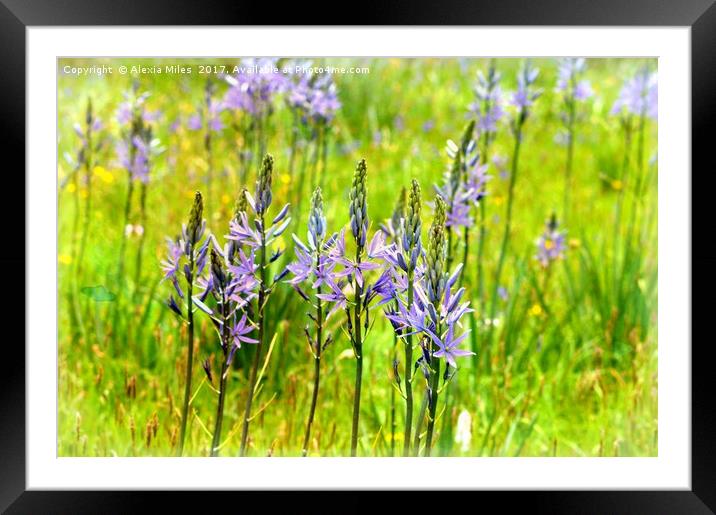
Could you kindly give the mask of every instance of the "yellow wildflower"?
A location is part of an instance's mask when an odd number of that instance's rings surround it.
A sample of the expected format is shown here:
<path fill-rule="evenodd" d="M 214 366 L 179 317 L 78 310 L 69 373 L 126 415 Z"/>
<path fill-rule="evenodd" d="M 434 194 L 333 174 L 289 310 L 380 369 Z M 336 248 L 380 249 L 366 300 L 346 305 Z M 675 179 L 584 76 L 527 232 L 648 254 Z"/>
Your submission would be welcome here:
<path fill-rule="evenodd" d="M 532 305 L 532 306 L 529 310 L 529 314 L 532 316 L 537 317 L 542 316 L 544 312 L 542 306 L 538 303 L 536 303 Z"/>
<path fill-rule="evenodd" d="M 93 170 L 93 174 L 99 178 L 105 183 L 110 184 L 114 181 L 114 175 L 101 166 L 95 166 Z"/>

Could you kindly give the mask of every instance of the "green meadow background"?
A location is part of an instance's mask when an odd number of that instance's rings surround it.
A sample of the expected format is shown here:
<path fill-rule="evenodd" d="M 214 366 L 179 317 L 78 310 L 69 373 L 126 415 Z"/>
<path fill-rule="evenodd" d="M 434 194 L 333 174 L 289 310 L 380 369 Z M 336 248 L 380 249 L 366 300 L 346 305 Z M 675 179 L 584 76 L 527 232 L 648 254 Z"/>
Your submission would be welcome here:
<path fill-rule="evenodd" d="M 553 209 L 561 216 L 566 149 L 559 141 L 561 100 L 556 90 L 557 60 L 534 59 L 543 92 L 526 123 L 514 198 L 513 229 L 500 284 L 509 294 L 499 301 L 493 342 L 486 341 L 485 313 L 476 313 L 475 329 L 463 344 L 478 355 L 459 360 L 459 372 L 440 401 L 436 456 L 657 456 L 657 122 L 645 125 L 643 164 L 638 166 L 635 140 L 627 147 L 618 119 L 608 113 L 623 83 L 654 59 L 588 59 L 585 75 L 596 94 L 580 108 L 584 114 L 578 125 L 573 168 L 572 214 L 565 227 L 569 245 L 565 257 L 544 270 L 535 259 L 536 241 Z M 225 130 L 213 136 L 212 179 L 210 184 L 202 132 L 188 131 L 185 121 L 202 104 L 207 75 L 114 75 L 78 77 L 61 73 L 64 65 L 237 64 L 238 59 L 59 59 L 58 64 L 58 368 L 58 454 L 62 456 L 172 456 L 175 452 L 186 365 L 186 330 L 163 303 L 172 290 L 158 265 L 166 253 L 165 236 L 175 236 L 187 219 L 195 190 L 203 191 L 208 228 L 223 242 L 241 183 L 238 153 L 244 142 L 230 124 L 241 116 L 224 112 Z M 401 188 L 416 177 L 428 202 L 447 165 L 445 140 L 461 138 L 478 70 L 487 71 L 487 59 L 320 59 L 315 64 L 370 67 L 370 74 L 335 76 L 341 107 L 333 123 L 322 184 L 329 234 L 348 224 L 348 193 L 356 161 L 365 157 L 368 167 L 368 203 L 373 231 L 391 215 Z M 306 306 L 288 285 L 280 285 L 268 305 L 270 351 L 251 427 L 250 455 L 299 456 L 311 396 L 313 361 L 303 333 Z M 126 280 L 120 291 L 116 276 L 129 174 L 119 167 L 114 146 L 120 134 L 115 111 L 135 79 L 150 95 L 148 106 L 163 113 L 151 126 L 164 151 L 153 160 L 146 195 L 146 221 L 126 242 Z M 366 342 L 359 447 L 360 456 L 387 456 L 402 448 L 404 403 L 391 385 L 394 340 L 390 324 L 375 312 L 376 323 Z M 348 456 L 355 364 L 339 311 L 328 322 L 334 337 L 322 360 L 321 389 L 310 449 L 310 456 Z M 293 224 L 278 244 L 289 247 L 274 273 L 294 257 L 290 232 L 305 238 L 310 180 L 287 172 L 294 115 L 279 98 L 268 129 L 268 149 L 275 157 L 274 206 L 293 201 Z M 208 357 L 218 364 L 220 348 L 207 318 L 198 314 L 191 413 L 184 455 L 208 456 L 217 395 L 199 363 Z M 508 180 L 493 163 L 489 171 L 484 263 L 487 299 L 492 291 L 504 221 Z M 236 456 L 252 348 L 241 348 L 229 377 L 221 455 Z M 80 144 L 72 125 L 82 123 L 88 98 L 105 126 L 98 136 L 107 142 L 95 156 L 90 193 L 83 180 L 74 181 L 65 154 L 75 155 Z M 476 282 L 477 234 L 474 230 L 465 284 L 473 308 L 479 309 Z M 513 90 L 521 59 L 497 59 L 503 92 Z M 515 140 L 503 122 L 490 152 L 509 161 Z M 469 413 L 469 442 L 455 442 L 458 416 Z M 79 275 L 76 250 L 86 218 L 88 231 L 84 261 Z M 311 147 L 298 149 L 296 170 L 312 161 Z M 139 226 L 138 200 L 133 200 L 130 223 Z M 257 167 L 251 167 L 245 182 L 252 191 Z M 424 229 L 429 226 L 432 210 L 423 206 Z M 179 116 L 185 122 L 173 133 L 169 127 Z M 217 92 L 222 96 L 228 84 L 216 79 Z M 391 429 L 391 403 L 395 404 L 395 434 Z M 423 387 L 416 378 L 416 400 Z M 623 176 L 626 150 L 630 156 Z"/>

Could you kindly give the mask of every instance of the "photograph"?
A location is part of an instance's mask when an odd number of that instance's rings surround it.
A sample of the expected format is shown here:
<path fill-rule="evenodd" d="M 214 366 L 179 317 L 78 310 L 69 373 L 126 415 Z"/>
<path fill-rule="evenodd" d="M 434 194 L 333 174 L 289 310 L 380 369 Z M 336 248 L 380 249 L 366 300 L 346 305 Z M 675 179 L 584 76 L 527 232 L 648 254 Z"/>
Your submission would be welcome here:
<path fill-rule="evenodd" d="M 658 296 L 658 57 L 585 57 L 564 55 L 551 57 L 56 57 L 57 177 L 57 457 L 362 457 L 366 458 L 487 457 L 659 457 Z"/>

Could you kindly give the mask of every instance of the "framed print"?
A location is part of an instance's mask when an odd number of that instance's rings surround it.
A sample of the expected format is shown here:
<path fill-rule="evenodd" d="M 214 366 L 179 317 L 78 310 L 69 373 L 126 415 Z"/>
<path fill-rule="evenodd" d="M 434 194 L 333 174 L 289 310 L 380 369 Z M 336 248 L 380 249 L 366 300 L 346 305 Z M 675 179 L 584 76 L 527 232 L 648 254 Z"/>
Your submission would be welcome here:
<path fill-rule="evenodd" d="M 11 156 L 25 143 L 23 190 L 27 191 L 25 256 L 8 258 L 7 267 L 26 267 L 26 344 L 8 373 L 7 429 L 3 436 L 3 507 L 14 513 L 103 509 L 109 494 L 86 490 L 515 490 L 529 506 L 551 512 L 711 512 L 716 508 L 712 400 L 707 341 L 692 338 L 691 274 L 711 263 L 691 258 L 691 225 L 710 218 L 692 210 L 691 168 L 713 158 L 706 145 L 713 119 L 715 7 L 706 1 L 684 5 L 616 6 L 606 1 L 581 11 L 554 1 L 545 11 L 529 7 L 518 16 L 456 9 L 416 10 L 401 21 L 391 10 L 382 23 L 413 22 L 420 26 L 311 26 L 231 26 L 233 9 L 169 8 L 160 1 L 110 20 L 101 2 L 59 10 L 54 4 L 4 2 L 2 59 L 7 69 L 5 143 Z M 140 498 L 113 492 L 110 511 L 135 510 Z"/>

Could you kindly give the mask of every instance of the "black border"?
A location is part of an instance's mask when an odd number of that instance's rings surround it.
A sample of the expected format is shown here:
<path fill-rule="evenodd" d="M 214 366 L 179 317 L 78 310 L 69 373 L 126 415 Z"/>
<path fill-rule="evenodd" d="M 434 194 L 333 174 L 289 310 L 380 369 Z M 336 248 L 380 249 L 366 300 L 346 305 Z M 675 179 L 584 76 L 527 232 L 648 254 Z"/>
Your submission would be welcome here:
<path fill-rule="evenodd" d="M 24 309 L 32 309 L 31 300 L 25 297 L 21 276 L 14 271 L 25 268 L 25 281 L 32 271 L 25 267 L 25 219 L 20 223 L 18 213 L 25 213 L 25 176 L 19 172 L 25 165 L 25 84 L 25 30 L 27 26 L 104 25 L 243 25 L 251 22 L 272 25 L 289 23 L 317 24 L 315 13 L 336 12 L 335 5 L 281 4 L 280 8 L 262 3 L 174 0 L 145 0 L 138 5 L 125 0 L 0 0 L 0 141 L 3 175 L 0 191 L 3 234 L 6 243 L 0 257 L 6 307 L 4 317 L 17 312 L 22 297 Z M 692 74 L 692 168 L 712 175 L 716 169 L 716 155 L 712 149 L 716 110 L 716 5 L 713 0 L 475 0 L 447 0 L 434 5 L 415 1 L 405 5 L 362 1 L 345 11 L 338 24 L 373 25 L 626 25 L 691 26 Z M 713 338 L 692 339 L 692 491 L 622 491 L 478 493 L 482 498 L 499 501 L 501 509 L 521 507 L 540 513 L 716 513 L 716 415 L 714 361 L 709 359 Z M 0 509 L 12 513 L 130 513 L 152 509 L 152 501 L 161 500 L 163 511 L 191 507 L 190 493 L 80 492 L 25 491 L 25 357 L 23 329 L 19 338 L 2 337 L 0 405 Z M 696 244 L 702 247 L 702 255 L 692 257 L 692 275 L 699 278 L 700 288 L 713 298 L 716 257 L 711 219 L 713 211 L 704 203 L 696 206 L 696 196 L 711 201 L 710 188 L 692 188 L 692 253 Z M 347 511 L 344 506 L 369 508 L 372 503 L 360 503 L 357 493 L 345 493 L 337 503 L 324 496 L 319 509 Z M 692 293 L 692 326 L 697 314 L 703 322 L 711 314 L 712 302 L 697 302 Z M 212 493 L 212 504 L 200 503 L 203 512 L 217 500 L 239 500 L 235 508 L 245 507 L 245 494 Z M 271 494 L 269 506 L 283 505 L 283 494 Z M 424 502 L 427 496 L 418 494 L 408 507 Z M 294 493 L 295 500 L 306 499 L 312 494 Z M 687 169 L 684 178 L 694 180 Z"/>

